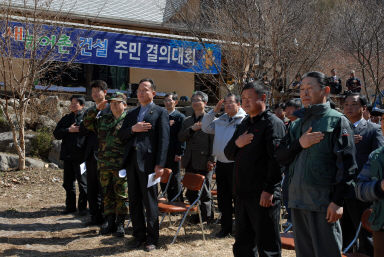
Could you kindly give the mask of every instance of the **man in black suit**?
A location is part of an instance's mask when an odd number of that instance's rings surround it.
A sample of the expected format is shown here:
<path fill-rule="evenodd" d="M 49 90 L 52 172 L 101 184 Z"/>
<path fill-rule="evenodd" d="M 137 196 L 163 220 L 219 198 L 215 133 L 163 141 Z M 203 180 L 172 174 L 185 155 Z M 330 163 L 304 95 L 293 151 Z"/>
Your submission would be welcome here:
<path fill-rule="evenodd" d="M 186 116 L 175 109 L 178 102 L 178 95 L 175 93 L 167 93 L 164 98 L 164 105 L 167 110 L 169 115 L 170 133 L 170 139 L 167 157 L 166 167 L 172 170 L 172 174 L 167 191 L 167 196 L 169 200 L 173 199 L 181 189 L 181 185 L 180 162 L 185 149 L 185 143 L 180 142 L 178 139 L 178 134 L 181 129 L 183 122 Z M 175 200 L 183 202 L 183 197 L 181 193 L 180 196 Z M 166 184 L 161 183 L 162 190 L 165 190 Z"/>
<path fill-rule="evenodd" d="M 370 153 L 380 147 L 384 145 L 384 139 L 380 125 L 367 121 L 363 118 L 363 114 L 367 106 L 367 98 L 357 93 L 350 93 L 346 95 L 344 103 L 344 113 L 353 125 L 355 146 L 356 146 L 356 160 L 358 167 L 358 174 L 362 170 L 363 166 L 367 161 Z M 346 247 L 352 240 L 359 225 L 363 211 L 370 206 L 370 203 L 364 203 L 355 198 L 353 191 L 345 201 L 344 208 L 344 214 L 342 217 L 341 221 L 343 236 L 343 247 Z M 372 256 L 373 252 L 372 243 L 368 240 L 369 233 L 362 229 L 359 236 L 360 240 L 359 252 Z"/>
<path fill-rule="evenodd" d="M 167 154 L 169 142 L 169 123 L 168 114 L 166 110 L 154 104 L 153 99 L 155 95 L 155 85 L 152 79 L 147 78 L 140 80 L 137 95 L 140 106 L 129 111 L 117 136 L 126 143 L 126 147 L 123 164 L 127 171 L 129 203 L 130 212 L 133 228 L 133 233 L 134 239 L 131 246 L 133 248 L 139 248 L 145 241 L 145 251 L 151 251 L 155 249 L 158 242 L 159 234 L 159 226 L 157 200 L 157 185 L 147 188 L 148 180 L 148 175 L 155 172 L 156 179 L 161 176 L 166 163 Z M 145 224 L 144 209 L 145 207 L 146 219 L 147 225 Z"/>

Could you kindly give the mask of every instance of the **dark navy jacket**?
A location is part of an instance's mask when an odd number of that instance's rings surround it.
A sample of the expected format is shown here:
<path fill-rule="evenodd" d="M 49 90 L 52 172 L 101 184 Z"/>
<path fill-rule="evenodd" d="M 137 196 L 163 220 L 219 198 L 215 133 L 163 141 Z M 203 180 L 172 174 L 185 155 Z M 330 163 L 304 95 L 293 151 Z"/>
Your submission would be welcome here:
<path fill-rule="evenodd" d="M 118 137 L 126 144 L 123 163 L 125 169 L 130 158 L 129 157 L 132 151 L 136 151 L 137 157 L 137 162 L 138 166 L 141 171 L 149 174 L 154 172 L 155 165 L 165 167 L 169 142 L 170 128 L 168 114 L 166 110 L 152 103 L 145 115 L 143 121 L 151 123 L 152 127 L 148 132 L 140 132 L 138 133 L 132 132 L 132 128 L 137 122 L 137 118 L 141 107 L 139 106 L 129 111 L 125 118 L 122 126 L 118 133 Z"/>
<path fill-rule="evenodd" d="M 185 143 L 178 140 L 178 134 L 181 129 L 183 121 L 184 121 L 185 117 L 185 115 L 176 110 L 173 113 L 169 114 L 169 121 L 173 120 L 174 124 L 170 127 L 170 140 L 167 157 L 167 163 L 171 163 L 174 162 L 174 156 L 177 155 L 182 156 L 184 153 L 185 147 Z"/>

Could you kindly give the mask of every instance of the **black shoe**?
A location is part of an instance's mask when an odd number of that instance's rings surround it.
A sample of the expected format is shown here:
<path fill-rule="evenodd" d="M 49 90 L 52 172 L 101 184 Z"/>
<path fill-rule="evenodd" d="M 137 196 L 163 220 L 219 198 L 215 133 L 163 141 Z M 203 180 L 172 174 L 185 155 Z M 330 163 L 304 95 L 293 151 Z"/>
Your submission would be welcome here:
<path fill-rule="evenodd" d="M 93 215 L 92 215 L 90 220 L 83 225 L 86 227 L 90 226 L 101 225 L 103 222 L 102 218 L 101 216 Z"/>
<path fill-rule="evenodd" d="M 134 250 L 134 249 L 138 249 L 142 247 L 142 246 L 145 241 L 146 240 L 142 240 L 135 238 L 128 243 L 128 248 Z"/>
<path fill-rule="evenodd" d="M 214 219 L 211 217 L 208 218 L 204 220 L 203 221 L 203 222 L 206 221 L 208 225 L 209 224 L 215 224 L 215 219 Z"/>
<path fill-rule="evenodd" d="M 88 210 L 79 210 L 79 216 L 86 216 L 88 212 L 86 211 Z"/>
<path fill-rule="evenodd" d="M 106 235 L 112 233 L 116 231 L 115 216 L 114 214 L 109 214 L 105 219 L 102 225 L 101 224 L 100 233 L 102 235 Z"/>
<path fill-rule="evenodd" d="M 221 230 L 214 236 L 217 238 L 224 238 L 231 235 L 231 233 L 229 232 L 223 231 L 225 230 Z"/>
<path fill-rule="evenodd" d="M 124 223 L 126 216 L 127 215 L 118 215 L 116 219 L 116 236 L 119 237 L 124 237 L 125 233 L 124 227 Z"/>
<path fill-rule="evenodd" d="M 187 222 L 189 222 L 191 224 L 198 224 L 200 223 L 199 216 L 195 214 L 192 215 L 191 215 L 187 218 Z"/>
<path fill-rule="evenodd" d="M 66 208 L 60 213 L 64 215 L 76 212 L 76 208 L 72 209 L 73 208 Z"/>
<path fill-rule="evenodd" d="M 146 244 L 144 249 L 146 252 L 150 252 L 156 249 L 156 246 L 153 244 Z"/>

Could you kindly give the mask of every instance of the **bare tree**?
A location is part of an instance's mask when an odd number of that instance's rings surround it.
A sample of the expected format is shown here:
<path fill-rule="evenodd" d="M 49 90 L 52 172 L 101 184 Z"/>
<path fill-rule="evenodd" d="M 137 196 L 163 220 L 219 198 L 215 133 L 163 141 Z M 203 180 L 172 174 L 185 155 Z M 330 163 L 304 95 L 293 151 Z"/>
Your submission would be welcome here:
<path fill-rule="evenodd" d="M 327 19 L 321 19 L 328 16 L 329 7 L 320 4 L 321 1 L 287 0 L 246 0 L 242 1 L 228 0 L 220 0 L 206 1 L 190 1 L 183 7 L 179 4 L 174 6 L 176 15 L 168 22 L 178 25 L 179 31 L 183 30 L 192 35 L 203 45 L 210 41 L 219 45 L 222 52 L 223 60 L 220 74 L 209 77 L 214 84 L 222 87 L 229 91 L 239 91 L 246 74 L 252 72 L 255 79 L 260 79 L 267 75 L 275 82 L 279 80 L 284 84 L 290 83 L 297 73 L 301 73 L 307 71 L 316 64 L 317 60 L 322 57 L 329 44 L 331 30 Z M 277 83 L 272 83 L 273 91 L 277 89 Z M 230 86 L 227 81 L 233 82 Z M 180 2 L 175 0 L 170 2 Z"/>
<path fill-rule="evenodd" d="M 362 1 L 344 0 L 339 3 L 338 9 L 339 11 L 338 18 L 335 22 L 338 30 L 339 38 L 337 43 L 340 48 L 354 58 L 360 68 L 363 79 L 363 84 L 364 92 L 369 100 L 370 94 L 374 93 L 375 97 L 374 102 L 380 93 L 384 77 L 384 16 L 384 6 L 382 1 L 377 1 L 373 0 L 367 1 Z"/>
<path fill-rule="evenodd" d="M 0 14 L 2 18 L 0 25 L 0 77 L 3 84 L 2 90 L 6 96 L 4 101 L 0 101 L 0 106 L 11 128 L 14 143 L 19 159 L 18 169 L 25 170 L 25 160 L 26 156 L 24 136 L 25 120 L 30 100 L 38 94 L 34 89 L 34 85 L 39 82 L 50 85 L 66 71 L 70 68 L 79 50 L 78 43 L 72 40 L 65 30 L 63 24 L 70 19 L 70 11 L 76 3 L 72 2 L 73 6 L 69 6 L 64 0 L 60 1 L 42 0 L 20 1 L 4 0 L 0 5 Z"/>

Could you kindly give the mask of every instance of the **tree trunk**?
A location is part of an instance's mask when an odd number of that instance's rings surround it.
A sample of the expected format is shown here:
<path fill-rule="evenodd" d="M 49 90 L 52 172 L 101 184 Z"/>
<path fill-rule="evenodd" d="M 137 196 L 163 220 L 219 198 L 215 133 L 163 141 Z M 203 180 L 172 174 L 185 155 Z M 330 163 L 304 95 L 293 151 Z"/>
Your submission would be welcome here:
<path fill-rule="evenodd" d="M 18 169 L 20 170 L 24 170 L 26 166 L 25 165 L 26 158 L 25 145 L 25 139 L 24 120 L 24 112 L 22 108 L 20 111 L 20 120 L 19 137 L 20 151 L 18 155 L 19 155 Z"/>
<path fill-rule="evenodd" d="M 19 105 L 16 111 L 19 117 L 18 122 L 18 127 L 19 125 L 18 132 L 18 136 L 19 140 L 17 140 L 16 135 L 16 128 L 14 131 L 14 144 L 16 148 L 18 155 L 19 158 L 18 163 L 18 170 L 24 170 L 25 168 L 25 162 L 26 158 L 25 149 L 25 135 L 24 124 L 25 118 L 24 120 L 25 110 L 25 104 L 23 101 L 19 101 Z"/>

